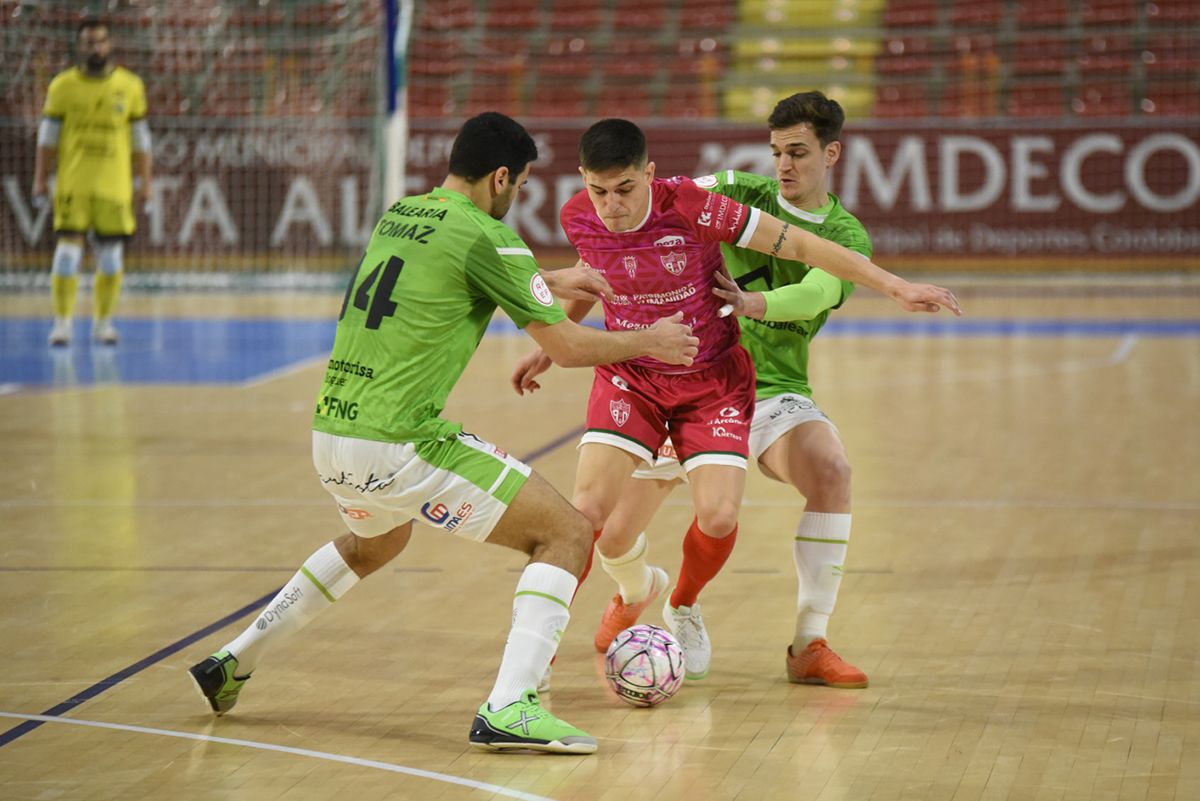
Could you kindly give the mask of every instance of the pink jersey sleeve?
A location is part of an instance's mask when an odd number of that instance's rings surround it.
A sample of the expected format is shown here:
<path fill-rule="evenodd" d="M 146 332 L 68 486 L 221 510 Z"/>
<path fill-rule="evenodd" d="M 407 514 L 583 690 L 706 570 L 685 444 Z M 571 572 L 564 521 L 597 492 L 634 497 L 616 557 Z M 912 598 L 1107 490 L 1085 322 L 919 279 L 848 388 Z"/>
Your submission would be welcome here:
<path fill-rule="evenodd" d="M 741 247 L 746 247 L 752 238 L 761 216 L 759 210 L 724 195 L 703 190 L 690 179 L 684 178 L 677 187 L 675 208 L 691 226 L 695 234 L 703 241 L 713 241 L 729 243 Z"/>

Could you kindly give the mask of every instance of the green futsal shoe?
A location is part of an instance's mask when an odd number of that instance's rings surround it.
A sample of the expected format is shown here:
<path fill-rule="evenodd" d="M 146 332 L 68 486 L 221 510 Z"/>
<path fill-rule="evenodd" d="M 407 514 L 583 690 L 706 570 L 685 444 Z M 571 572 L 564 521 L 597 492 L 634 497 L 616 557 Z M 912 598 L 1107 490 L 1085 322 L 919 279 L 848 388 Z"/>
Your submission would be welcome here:
<path fill-rule="evenodd" d="M 188 669 L 200 693 L 217 715 L 221 716 L 233 709 L 237 702 L 240 691 L 250 676 L 235 677 L 238 663 L 236 658 L 226 650 L 215 653 Z"/>
<path fill-rule="evenodd" d="M 486 702 L 481 706 L 470 731 L 469 741 L 475 747 L 494 750 L 527 750 L 571 754 L 591 754 L 597 750 L 597 742 L 595 738 L 561 720 L 542 707 L 536 690 L 526 690 L 523 698 L 493 712 Z"/>

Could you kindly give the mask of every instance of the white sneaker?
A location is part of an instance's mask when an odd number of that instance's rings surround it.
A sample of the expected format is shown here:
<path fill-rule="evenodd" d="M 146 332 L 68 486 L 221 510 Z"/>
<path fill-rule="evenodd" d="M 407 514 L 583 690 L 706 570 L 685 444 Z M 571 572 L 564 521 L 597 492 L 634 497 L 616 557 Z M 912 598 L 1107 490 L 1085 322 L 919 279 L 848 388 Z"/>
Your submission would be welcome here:
<path fill-rule="evenodd" d="M 71 340 L 72 332 L 72 320 L 69 318 L 56 318 L 52 330 L 49 335 L 48 342 L 50 346 L 60 347 L 69 345 Z"/>
<path fill-rule="evenodd" d="M 110 318 L 98 319 L 95 320 L 93 328 L 93 338 L 96 342 L 107 345 L 116 345 L 119 339 L 118 334 Z"/>
<path fill-rule="evenodd" d="M 708 674 L 712 651 L 712 647 L 700 613 L 699 602 L 690 607 L 684 606 L 677 608 L 671 607 L 669 595 L 664 605 L 663 616 L 667 627 L 676 637 L 684 651 L 685 677 L 690 680 L 700 680 Z"/>
<path fill-rule="evenodd" d="M 551 692 L 551 676 L 553 665 L 549 664 L 540 678 L 536 689 L 539 694 Z"/>

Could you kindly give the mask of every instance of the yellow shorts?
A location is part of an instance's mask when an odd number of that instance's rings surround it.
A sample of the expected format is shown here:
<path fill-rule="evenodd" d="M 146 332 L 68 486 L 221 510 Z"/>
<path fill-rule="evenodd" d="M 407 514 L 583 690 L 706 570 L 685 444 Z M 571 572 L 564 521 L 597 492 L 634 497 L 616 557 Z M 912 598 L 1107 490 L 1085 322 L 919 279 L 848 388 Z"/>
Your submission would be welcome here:
<path fill-rule="evenodd" d="M 100 237 L 130 236 L 136 231 L 136 221 L 132 201 L 122 202 L 86 193 L 60 189 L 54 195 L 54 229 L 56 233 L 85 233 L 90 230 Z"/>

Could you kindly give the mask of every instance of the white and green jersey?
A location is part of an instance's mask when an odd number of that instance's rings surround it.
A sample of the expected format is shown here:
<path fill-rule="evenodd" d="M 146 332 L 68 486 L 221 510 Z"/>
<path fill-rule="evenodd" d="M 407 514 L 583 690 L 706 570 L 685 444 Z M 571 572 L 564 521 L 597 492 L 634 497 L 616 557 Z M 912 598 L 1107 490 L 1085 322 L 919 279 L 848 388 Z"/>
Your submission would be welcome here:
<path fill-rule="evenodd" d="M 859 220 L 843 207 L 835 195 L 830 194 L 830 205 L 816 213 L 793 206 L 779 194 L 779 184 L 775 179 L 744 172 L 728 170 L 695 179 L 697 185 L 732 198 L 870 258 L 872 254 L 872 243 L 866 230 Z M 752 356 L 757 370 L 757 396 L 770 397 L 789 392 L 812 396 L 807 373 L 809 343 L 825 323 L 832 309 L 827 309 L 809 320 L 763 321 L 741 316 L 742 342 Z M 748 291 L 767 291 L 802 281 L 812 268 L 805 263 L 781 259 L 754 251 L 722 244 L 722 249 L 729 271 L 740 286 Z M 843 281 L 841 298 L 833 308 L 839 307 L 855 288 L 853 282 Z"/>
<path fill-rule="evenodd" d="M 532 320 L 552 324 L 567 319 L 537 270 L 536 262 L 527 245 L 507 225 L 490 217 L 461 193 L 439 188 L 427 194 L 406 198 L 394 204 L 376 225 L 364 257 L 346 292 L 323 387 L 317 401 L 313 429 L 330 434 L 388 442 L 410 442 L 444 439 L 460 432 L 462 425 L 439 418 L 449 394 L 474 353 L 498 305 L 522 329 Z"/>

